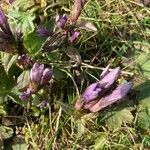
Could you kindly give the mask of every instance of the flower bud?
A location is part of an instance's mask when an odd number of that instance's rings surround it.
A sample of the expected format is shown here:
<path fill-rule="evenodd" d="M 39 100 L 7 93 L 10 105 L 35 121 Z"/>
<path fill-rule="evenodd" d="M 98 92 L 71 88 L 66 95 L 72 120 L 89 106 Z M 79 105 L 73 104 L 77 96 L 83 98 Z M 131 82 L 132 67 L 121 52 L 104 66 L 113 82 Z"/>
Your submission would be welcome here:
<path fill-rule="evenodd" d="M 33 82 L 35 84 L 40 84 L 42 75 L 43 75 L 44 68 L 44 64 L 41 65 L 37 63 L 35 63 L 32 68 L 30 74 L 30 78 L 31 82 Z"/>
<path fill-rule="evenodd" d="M 17 63 L 18 66 L 22 69 L 26 68 L 31 65 L 32 65 L 31 59 L 25 54 L 18 56 Z"/>
<path fill-rule="evenodd" d="M 86 88 L 86 89 L 82 95 L 81 96 L 81 100 L 82 98 L 85 102 L 86 103 L 87 103 L 97 98 L 99 95 L 102 89 L 101 88 L 99 83 L 94 83 L 92 84 Z"/>
<path fill-rule="evenodd" d="M 47 99 L 43 100 L 39 105 L 38 103 L 38 107 L 43 108 L 47 107 L 48 105 L 48 100 Z"/>
<path fill-rule="evenodd" d="M 39 26 L 36 31 L 37 35 L 40 37 L 47 37 L 52 35 L 53 34 L 44 27 L 43 26 Z"/>
<path fill-rule="evenodd" d="M 120 72 L 120 67 L 118 67 L 114 69 L 107 74 L 101 79 L 99 83 L 100 83 L 100 85 L 104 88 L 108 88 L 112 86 L 115 81 L 116 81 L 119 76 L 121 71 Z"/>
<path fill-rule="evenodd" d="M 67 16 L 65 14 L 61 16 L 60 15 L 56 16 L 56 23 L 58 27 L 63 28 L 64 28 L 65 25 L 67 21 Z"/>
<path fill-rule="evenodd" d="M 4 33 L 11 35 L 12 35 L 12 33 L 10 29 L 10 27 L 8 23 L 7 18 L 4 13 L 3 10 L 0 10 L 0 27 Z"/>
<path fill-rule="evenodd" d="M 31 92 L 29 88 L 25 91 L 24 92 L 23 91 L 19 97 L 19 98 L 23 100 L 28 100 L 30 98 L 31 94 Z"/>
<path fill-rule="evenodd" d="M 107 107 L 107 106 L 112 104 L 126 96 L 127 94 L 130 90 L 132 86 L 132 82 L 128 82 L 119 86 L 113 91 L 112 92 L 112 93 L 107 96 L 106 96 L 102 98 L 93 106 L 88 109 L 92 112 L 96 112 L 99 111 L 104 108 Z"/>
<path fill-rule="evenodd" d="M 50 69 L 46 68 L 43 72 L 43 74 L 41 80 L 41 84 L 44 85 L 48 83 L 52 77 L 52 71 Z"/>
<path fill-rule="evenodd" d="M 0 12 L 0 24 L 2 25 L 6 23 L 7 19 L 3 11 L 1 9 Z"/>
<path fill-rule="evenodd" d="M 69 39 L 72 44 L 75 40 L 77 40 L 78 36 L 79 38 L 80 33 L 76 31 L 72 31 L 71 34 L 70 38 Z"/>

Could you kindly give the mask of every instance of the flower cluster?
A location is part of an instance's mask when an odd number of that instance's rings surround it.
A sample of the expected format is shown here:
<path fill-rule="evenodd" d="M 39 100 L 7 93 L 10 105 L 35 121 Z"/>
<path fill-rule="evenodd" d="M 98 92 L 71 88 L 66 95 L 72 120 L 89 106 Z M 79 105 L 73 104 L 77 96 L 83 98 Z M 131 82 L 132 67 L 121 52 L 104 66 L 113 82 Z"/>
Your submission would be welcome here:
<path fill-rule="evenodd" d="M 58 15 L 56 18 L 56 23 L 59 28 L 64 29 L 68 34 L 69 32 L 70 36 L 69 41 L 72 43 L 76 41 L 80 34 L 79 32 L 75 30 L 75 28 L 67 26 L 67 22 L 68 20 L 66 15 L 64 14 L 65 15 L 60 16 L 62 15 Z"/>
<path fill-rule="evenodd" d="M 75 27 L 68 25 L 67 24 L 68 19 L 66 15 L 65 14 L 63 15 L 57 15 L 55 20 L 56 24 L 56 26 L 62 30 L 64 31 L 59 33 L 63 35 L 63 36 L 69 34 L 70 38 L 69 36 L 69 41 L 72 43 L 76 41 L 80 34 L 79 32 L 75 30 Z M 43 26 L 39 26 L 36 31 L 37 35 L 40 37 L 46 37 L 54 35 L 55 34 L 51 32 Z"/>
<path fill-rule="evenodd" d="M 37 92 L 40 88 L 41 87 L 47 85 L 50 80 L 51 80 L 52 76 L 52 72 L 49 68 L 45 68 L 44 65 L 44 64 L 35 63 L 31 69 L 30 74 L 30 84 L 28 88 L 23 92 L 22 93 L 20 96 L 20 97 L 22 100 L 26 100 L 33 94 Z"/>
<path fill-rule="evenodd" d="M 102 73 L 100 76 L 100 81 L 98 82 L 96 82 L 87 87 L 86 89 L 77 101 L 75 105 L 75 107 L 77 110 L 84 109 L 88 109 L 92 112 L 96 112 L 112 104 L 126 96 L 127 94 L 130 90 L 132 86 L 132 82 L 127 82 L 121 85 L 117 86 L 116 82 L 121 72 L 120 68 L 118 67 L 109 72 L 109 68 L 107 67 Z"/>

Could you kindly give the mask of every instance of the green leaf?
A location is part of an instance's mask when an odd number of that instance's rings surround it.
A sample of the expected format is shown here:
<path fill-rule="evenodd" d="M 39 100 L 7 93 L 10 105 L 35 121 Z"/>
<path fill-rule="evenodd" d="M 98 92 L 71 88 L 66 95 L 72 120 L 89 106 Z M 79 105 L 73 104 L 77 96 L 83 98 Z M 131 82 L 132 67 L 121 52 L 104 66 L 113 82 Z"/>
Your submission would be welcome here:
<path fill-rule="evenodd" d="M 145 107 L 150 108 L 150 81 L 148 80 L 143 83 L 144 84 L 139 85 L 137 89 L 140 91 L 138 99 L 139 101 L 139 106 L 141 107 Z"/>
<path fill-rule="evenodd" d="M 14 55 L 7 53 L 5 53 L 1 52 L 1 60 L 3 65 L 6 72 L 8 73 L 8 72 L 12 65 L 16 62 L 18 55 Z"/>
<path fill-rule="evenodd" d="M 144 53 L 144 52 L 140 54 L 138 58 L 136 58 L 137 66 L 139 72 L 146 77 L 150 78 L 150 52 L 145 53 L 147 52 Z"/>
<path fill-rule="evenodd" d="M 123 123 L 127 124 L 125 123 L 131 123 L 133 119 L 133 115 L 132 114 L 129 110 L 125 109 L 123 109 L 121 110 L 109 112 L 107 114 L 108 119 L 106 119 L 106 123 L 108 127 L 110 130 L 114 130 L 118 128 L 122 128 L 120 127 L 124 124 Z"/>
<path fill-rule="evenodd" d="M 145 108 L 145 109 L 141 111 L 138 113 L 137 122 L 137 126 L 143 129 L 148 130 L 150 129 L 150 108 Z"/>
<path fill-rule="evenodd" d="M 100 135 L 96 138 L 95 142 L 94 149 L 97 150 L 103 149 L 107 141 L 107 134 L 105 133 L 100 133 Z"/>
<path fill-rule="evenodd" d="M 18 10 L 23 10 L 24 11 L 33 6 L 34 5 L 34 1 L 30 0 L 32 1 L 24 0 L 18 0 L 13 2 L 13 7 L 17 7 L 20 9 Z"/>
<path fill-rule="evenodd" d="M 29 82 L 29 71 L 27 70 L 25 71 L 23 71 L 21 75 L 18 77 L 17 81 L 18 85 L 18 89 L 21 90 L 22 90 L 28 86 Z"/>
<path fill-rule="evenodd" d="M 150 81 L 148 80 L 146 81 L 142 84 L 135 88 L 139 90 L 140 90 L 139 97 L 138 96 L 139 104 L 138 106 L 140 111 L 138 114 L 137 119 L 137 126 L 141 128 L 146 130 L 150 129 Z"/>
<path fill-rule="evenodd" d="M 0 80 L 1 78 L 0 83 L 0 95 L 1 97 L 5 97 L 11 90 L 15 85 L 13 78 L 14 77 L 9 77 L 11 76 L 7 75 L 3 67 L 1 65 L 0 67 Z"/>
<path fill-rule="evenodd" d="M 16 144 L 12 146 L 13 150 L 28 150 L 28 145 L 25 143 L 19 143 L 21 144 Z"/>
<path fill-rule="evenodd" d="M 5 126 L 0 126 L 0 138 L 5 139 L 11 138 L 12 137 L 14 132 L 13 133 L 13 129 Z"/>
<path fill-rule="evenodd" d="M 29 53 L 34 54 L 38 52 L 41 48 L 42 47 L 42 43 L 43 43 L 45 39 L 43 38 L 38 37 L 36 33 L 34 31 L 33 33 L 29 33 L 31 34 L 25 36 L 24 39 L 24 45 L 29 52 Z"/>
<path fill-rule="evenodd" d="M 0 106 L 0 116 L 6 116 L 7 113 L 6 112 L 4 107 L 2 106 Z"/>
<path fill-rule="evenodd" d="M 23 35 L 26 35 L 33 32 L 35 28 L 34 25 L 33 20 L 34 22 L 35 17 L 34 14 L 29 11 L 22 11 L 18 9 L 20 8 L 16 7 L 13 7 L 13 9 L 11 9 L 8 15 L 10 19 L 10 23 L 13 25 L 11 26 L 18 29 L 22 29 L 21 30 L 23 33 Z"/>

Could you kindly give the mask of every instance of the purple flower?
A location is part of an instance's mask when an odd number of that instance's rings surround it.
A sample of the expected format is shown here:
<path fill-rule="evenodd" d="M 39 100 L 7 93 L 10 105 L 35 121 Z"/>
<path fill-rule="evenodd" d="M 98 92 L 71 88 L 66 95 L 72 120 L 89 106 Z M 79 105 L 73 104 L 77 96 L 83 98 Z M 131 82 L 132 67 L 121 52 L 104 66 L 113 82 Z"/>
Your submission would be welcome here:
<path fill-rule="evenodd" d="M 41 84 L 44 85 L 48 83 L 52 77 L 52 71 L 50 69 L 46 68 L 43 72 L 43 74 L 41 78 Z"/>
<path fill-rule="evenodd" d="M 50 69 L 46 68 L 44 68 L 44 64 L 41 64 L 35 63 L 32 68 L 30 74 L 30 80 L 32 84 L 33 82 L 33 84 L 38 86 L 39 85 L 44 85 L 48 83 L 52 77 L 52 71 Z"/>
<path fill-rule="evenodd" d="M 0 27 L 4 33 L 11 35 L 12 35 L 12 33 L 10 29 L 10 26 L 9 26 L 7 18 L 4 13 L 3 10 L 0 10 Z"/>
<path fill-rule="evenodd" d="M 7 22 L 7 19 L 3 11 L 1 9 L 0 12 L 0 24 L 3 25 Z"/>
<path fill-rule="evenodd" d="M 72 44 L 78 37 L 79 37 L 80 33 L 76 31 L 72 31 L 71 34 L 70 38 L 69 39 Z"/>
<path fill-rule="evenodd" d="M 37 35 L 40 37 L 47 37 L 52 35 L 53 34 L 44 27 L 43 26 L 39 26 L 36 31 Z"/>
<path fill-rule="evenodd" d="M 96 112 L 121 99 L 128 93 L 132 86 L 132 82 L 128 82 L 124 84 L 117 87 L 116 82 L 119 76 L 121 71 L 119 67 L 116 68 L 109 72 L 109 66 L 107 66 L 101 74 L 100 77 L 100 81 L 92 84 L 86 88 L 86 89 L 77 101 L 75 105 L 75 108 L 78 110 L 82 109 L 80 108 L 88 109 L 93 112 Z"/>
<path fill-rule="evenodd" d="M 99 95 L 102 89 L 101 88 L 99 83 L 94 83 L 92 84 L 86 88 L 86 89 L 81 96 L 77 101 L 75 105 L 75 107 L 77 110 L 81 109 L 81 107 L 85 104 L 89 103 L 97 98 L 98 98 Z"/>
<path fill-rule="evenodd" d="M 22 94 L 18 97 L 23 100 L 28 100 L 30 98 L 31 94 L 32 94 L 30 89 L 28 87 L 27 90 L 21 93 Z"/>
<path fill-rule="evenodd" d="M 92 112 L 96 112 L 108 106 L 109 105 L 110 105 L 121 99 L 127 95 L 127 94 L 130 90 L 133 84 L 131 83 L 133 82 L 128 82 L 119 86 L 113 91 L 112 92 L 112 93 L 107 96 L 106 96 L 102 98 L 93 106 L 88 109 Z"/>
<path fill-rule="evenodd" d="M 67 17 L 64 13 L 64 15 L 61 16 L 61 15 L 56 16 L 56 23 L 58 27 L 63 28 L 64 28 L 67 21 Z"/>
<path fill-rule="evenodd" d="M 48 106 L 48 100 L 46 99 L 44 100 L 39 104 L 38 103 L 38 107 L 43 108 Z"/>
<path fill-rule="evenodd" d="M 99 82 L 102 87 L 107 89 L 108 88 L 112 86 L 115 81 L 116 81 L 119 76 L 121 71 L 120 72 L 120 67 L 118 67 L 114 69 L 105 75 L 100 81 L 101 82 Z"/>
<path fill-rule="evenodd" d="M 30 58 L 25 54 L 18 56 L 18 58 L 17 63 L 19 67 L 23 69 L 27 67 L 32 65 L 32 62 Z"/>
<path fill-rule="evenodd" d="M 99 83 L 94 83 L 92 84 L 86 88 L 86 89 L 82 95 L 81 94 L 81 99 L 82 99 L 87 103 L 95 99 L 99 96 L 99 94 L 101 91 L 102 90 Z"/>
<path fill-rule="evenodd" d="M 35 83 L 36 84 L 40 84 L 42 75 L 43 75 L 44 68 L 44 64 L 41 65 L 37 63 L 35 63 L 32 68 L 30 74 L 30 78 L 31 82 Z"/>

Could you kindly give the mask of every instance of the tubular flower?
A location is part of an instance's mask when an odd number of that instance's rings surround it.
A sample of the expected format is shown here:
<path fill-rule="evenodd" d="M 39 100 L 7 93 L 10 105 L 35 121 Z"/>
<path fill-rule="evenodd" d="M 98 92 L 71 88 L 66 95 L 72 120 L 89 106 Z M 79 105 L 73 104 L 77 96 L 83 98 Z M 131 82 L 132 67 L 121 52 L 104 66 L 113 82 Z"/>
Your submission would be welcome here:
<path fill-rule="evenodd" d="M 17 63 L 18 66 L 22 69 L 27 68 L 27 67 L 32 65 L 32 62 L 30 58 L 25 54 L 18 56 Z"/>
<path fill-rule="evenodd" d="M 56 23 L 58 27 L 63 28 L 65 27 L 67 21 L 67 17 L 64 13 L 64 15 L 61 16 L 61 15 L 56 16 Z"/>
<path fill-rule="evenodd" d="M 30 74 L 30 79 L 31 85 L 32 85 L 34 89 L 33 91 L 36 91 L 38 87 L 38 86 L 45 85 L 49 82 L 52 77 L 52 71 L 48 68 L 44 68 L 44 64 L 41 64 L 35 63 L 32 68 Z"/>
<path fill-rule="evenodd" d="M 36 31 L 37 35 L 40 37 L 47 37 L 52 35 L 53 34 L 49 31 L 43 26 L 38 26 L 37 30 Z"/>
<path fill-rule="evenodd" d="M 23 100 L 24 100 L 28 99 L 31 95 L 36 93 L 43 85 L 47 85 L 50 80 L 51 80 L 52 76 L 52 71 L 48 68 L 44 68 L 44 64 L 35 63 L 31 69 L 30 74 L 30 83 L 27 89 L 23 92 L 22 93 L 19 97 Z"/>
<path fill-rule="evenodd" d="M 81 99 L 85 99 L 83 100 L 87 103 L 97 98 L 102 89 L 103 88 L 101 88 L 99 83 L 94 83 L 92 84 L 86 88 L 86 89 L 82 95 L 81 94 Z"/>
<path fill-rule="evenodd" d="M 110 105 L 126 96 L 127 92 L 128 93 L 132 86 L 132 82 L 128 82 L 119 86 L 113 91 L 108 95 L 99 100 L 98 102 L 88 109 L 92 112 L 96 112 L 108 106 L 109 105 Z"/>
<path fill-rule="evenodd" d="M 76 31 L 72 31 L 71 34 L 70 38 L 69 39 L 72 44 L 74 41 L 77 41 L 75 40 L 79 37 L 80 33 Z"/>
<path fill-rule="evenodd" d="M 105 88 L 108 88 L 112 86 L 115 81 L 116 81 L 119 76 L 121 71 L 120 72 L 120 67 L 118 67 L 114 69 L 107 74 L 100 80 L 100 84 Z"/>
<path fill-rule="evenodd" d="M 31 82 L 35 83 L 36 84 L 40 84 L 41 78 L 43 74 L 44 68 L 44 64 L 41 65 L 37 63 L 35 63 L 32 68 L 30 74 L 30 78 Z"/>
<path fill-rule="evenodd" d="M 86 104 L 95 99 L 99 96 L 99 94 L 101 91 L 102 90 L 99 83 L 94 83 L 92 84 L 86 88 L 86 89 L 81 96 L 77 101 L 75 105 L 75 107 L 77 110 L 81 109 L 81 107 L 85 104 Z"/>
<path fill-rule="evenodd" d="M 23 100 L 28 100 L 30 98 L 31 94 L 32 94 L 30 89 L 28 87 L 27 90 L 21 93 L 22 94 L 18 97 Z"/>
<path fill-rule="evenodd" d="M 0 27 L 4 33 L 11 35 L 12 35 L 12 33 L 10 29 L 10 26 L 9 26 L 7 18 L 4 13 L 3 10 L 0 10 Z"/>
<path fill-rule="evenodd" d="M 128 82 L 124 84 L 117 87 L 116 85 L 116 81 L 118 78 L 121 72 L 119 67 L 116 68 L 109 72 L 108 71 L 108 67 L 106 67 L 106 68 L 102 73 L 100 76 L 101 80 L 98 82 L 92 84 L 86 88 L 86 89 L 77 101 L 75 105 L 75 108 L 78 110 L 82 109 L 80 108 L 88 109 L 93 112 L 96 112 L 110 105 L 126 96 L 132 86 L 132 82 Z M 114 88 L 115 85 L 115 90 Z"/>
<path fill-rule="evenodd" d="M 41 85 L 44 85 L 48 83 L 52 77 L 52 71 L 50 69 L 46 68 L 43 72 L 41 79 Z"/>

